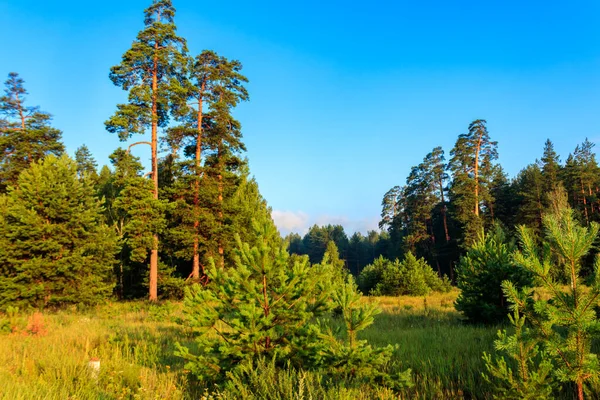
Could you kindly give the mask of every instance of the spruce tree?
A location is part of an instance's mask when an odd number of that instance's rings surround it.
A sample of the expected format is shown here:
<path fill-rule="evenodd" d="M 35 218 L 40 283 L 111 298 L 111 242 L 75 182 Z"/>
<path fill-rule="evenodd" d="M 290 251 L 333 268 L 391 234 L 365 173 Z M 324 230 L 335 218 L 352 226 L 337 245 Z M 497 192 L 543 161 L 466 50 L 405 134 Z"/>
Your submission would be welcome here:
<path fill-rule="evenodd" d="M 50 127 L 51 115 L 45 112 L 40 111 L 38 107 L 26 106 L 25 101 L 28 93 L 24 86 L 24 82 L 17 73 L 11 72 L 8 79 L 5 83 L 5 95 L 0 98 L 0 192 L 5 192 L 8 185 L 16 185 L 19 174 L 33 163 L 50 154 L 59 155 L 65 150 L 60 140 L 62 133 L 58 129 Z"/>
<path fill-rule="evenodd" d="M 124 53 L 120 64 L 111 68 L 110 78 L 113 83 L 128 92 L 128 103 L 118 105 L 116 113 L 104 124 L 109 132 L 118 134 L 120 140 L 125 141 L 135 134 L 145 134 L 149 128 L 151 132 L 151 140 L 132 144 L 147 144 L 151 146 L 153 193 L 155 201 L 159 197 L 158 176 L 158 129 L 167 127 L 172 106 L 177 104 L 186 72 L 186 41 L 178 36 L 174 22 L 175 10 L 170 0 L 155 0 L 144 12 L 144 29 L 139 32 L 131 48 Z M 152 302 L 157 300 L 158 258 L 159 237 L 154 233 L 150 261 L 150 275 L 149 298 Z"/>
<path fill-rule="evenodd" d="M 19 305 L 34 307 L 55 307 L 71 304 L 93 304 L 108 298 L 114 286 L 112 271 L 118 249 L 117 239 L 113 231 L 103 223 L 102 206 L 90 181 L 77 179 L 77 164 L 64 154 L 60 159 L 50 154 L 42 161 L 37 162 L 21 173 L 16 186 L 11 187 L 1 202 L 0 236 L 0 306 Z"/>

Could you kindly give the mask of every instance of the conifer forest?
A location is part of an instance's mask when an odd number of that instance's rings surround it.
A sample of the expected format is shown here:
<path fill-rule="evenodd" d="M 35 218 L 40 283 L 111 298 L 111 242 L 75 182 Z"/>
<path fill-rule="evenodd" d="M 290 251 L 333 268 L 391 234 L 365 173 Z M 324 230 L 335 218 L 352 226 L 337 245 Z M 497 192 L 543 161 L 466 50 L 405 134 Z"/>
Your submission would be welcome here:
<path fill-rule="evenodd" d="M 551 137 L 528 150 L 535 162 L 519 165 L 520 173 L 509 175 L 501 165 L 498 136 L 485 119 L 468 120 L 449 148 L 427 137 L 420 138 L 429 148 L 409 170 L 398 169 L 380 199 L 378 228 L 356 233 L 337 223 L 314 224 L 302 232 L 280 230 L 253 174 L 245 143 L 244 120 L 237 120 L 238 106 L 251 100 L 250 76 L 235 55 L 208 50 L 192 53 L 178 23 L 180 16 L 171 0 L 148 0 L 147 8 L 139 11 L 138 33 L 113 44 L 126 49 L 105 76 L 122 99 L 104 119 L 105 135 L 122 143 L 107 159 L 96 159 L 94 147 L 84 145 L 69 153 L 60 126 L 53 121 L 53 104 L 32 104 L 26 76 L 9 71 L 0 100 L 0 399 L 579 399 L 600 399 L 600 175 L 592 129 L 589 140 L 571 142 L 571 153 L 559 154 Z"/>

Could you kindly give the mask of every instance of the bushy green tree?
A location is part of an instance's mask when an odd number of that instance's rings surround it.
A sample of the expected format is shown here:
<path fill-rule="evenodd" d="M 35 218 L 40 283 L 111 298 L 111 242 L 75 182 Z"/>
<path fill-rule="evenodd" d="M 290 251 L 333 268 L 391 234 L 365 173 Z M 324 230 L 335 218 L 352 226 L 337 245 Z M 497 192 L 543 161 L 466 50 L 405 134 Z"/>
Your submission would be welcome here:
<path fill-rule="evenodd" d="M 329 370 L 333 375 L 383 381 L 383 367 L 389 359 L 392 350 L 375 350 L 362 341 L 356 340 L 356 333 L 370 324 L 376 312 L 371 306 L 361 304 L 351 277 L 343 284 L 335 285 L 335 271 L 327 258 L 323 263 L 310 266 L 307 257 L 295 257 L 291 268 L 288 254 L 281 240 L 273 240 L 279 233 L 268 223 L 254 223 L 260 238 L 258 245 L 252 247 L 239 241 L 233 268 L 218 268 L 213 261 L 207 273 L 211 281 L 206 287 L 195 285 L 188 288 L 184 301 L 187 324 L 197 332 L 197 353 L 178 344 L 177 354 L 189 361 L 185 367 L 203 380 L 220 382 L 228 372 L 232 373 L 263 358 L 275 358 L 283 366 L 291 364 L 298 367 Z M 341 307 L 348 330 L 349 342 L 340 341 L 330 332 L 324 331 L 315 319 L 328 313 L 336 306 Z"/>
<path fill-rule="evenodd" d="M 516 263 L 533 275 L 537 283 L 550 295 L 550 299 L 533 298 L 531 289 L 526 292 L 527 296 L 521 296 L 514 284 L 506 283 L 506 294 L 533 325 L 537 336 L 553 359 L 556 366 L 553 372 L 559 382 L 575 384 L 577 399 L 583 399 L 587 384 L 597 384 L 600 378 L 600 364 L 597 354 L 592 351 L 592 341 L 600 326 L 598 317 L 594 308 L 600 296 L 600 258 L 596 258 L 595 271 L 590 285 L 586 287 L 582 281 L 581 272 L 582 260 L 592 249 L 597 238 L 600 226 L 595 223 L 590 223 L 589 227 L 583 227 L 575 220 L 573 210 L 568 206 L 565 191 L 559 188 L 551 196 L 551 211 L 544 216 L 543 222 L 545 234 L 544 247 L 539 249 L 532 231 L 522 225 L 519 229 L 522 251 L 516 253 L 515 259 Z M 564 287 L 553 279 L 553 269 L 562 269 L 568 281 L 568 286 Z"/>
<path fill-rule="evenodd" d="M 310 328 L 312 319 L 324 314 L 330 308 L 328 300 L 334 288 L 330 285 L 331 269 L 326 265 L 311 268 L 306 258 L 298 258 L 292 268 L 288 267 L 288 254 L 283 245 L 273 245 L 273 238 L 279 234 L 270 224 L 256 225 L 256 229 L 261 232 L 261 240 L 258 246 L 252 247 L 239 241 L 235 259 L 235 266 L 231 268 L 218 268 L 213 261 L 207 271 L 210 282 L 206 288 L 196 285 L 189 288 L 184 301 L 188 324 L 198 332 L 197 342 L 199 353 L 194 355 L 187 347 L 178 346 L 178 354 L 188 360 L 187 368 L 201 378 L 210 380 L 224 377 L 226 372 L 235 370 L 237 366 L 261 356 L 277 354 L 282 360 L 306 351 L 305 346 L 314 335 Z"/>
<path fill-rule="evenodd" d="M 92 304 L 101 301 L 110 295 L 114 286 L 112 271 L 118 246 L 115 232 L 103 223 L 102 207 L 90 182 L 78 179 L 76 163 L 65 155 L 60 158 L 50 155 L 42 161 L 35 163 L 21 174 L 16 187 L 11 187 L 0 203 L 0 307 L 8 305 L 22 305 L 34 307 L 54 307 L 77 303 Z"/>
<path fill-rule="evenodd" d="M 450 290 L 450 283 L 447 278 L 441 279 L 436 274 L 423 258 L 418 259 L 411 253 L 407 253 L 404 259 L 400 262 L 399 260 L 391 261 L 381 257 L 372 264 L 364 268 L 357 280 L 358 285 L 363 293 L 381 296 L 418 295 L 425 295 L 433 291 L 439 291 L 446 292 Z"/>
<path fill-rule="evenodd" d="M 479 323 L 496 323 L 506 319 L 509 304 L 502 289 L 502 282 L 506 280 L 513 282 L 518 287 L 523 287 L 531 284 L 531 274 L 515 264 L 513 257 L 513 253 L 516 249 L 514 242 L 509 240 L 504 231 L 497 225 L 493 232 L 486 234 L 481 233 L 478 240 L 469 248 L 465 256 L 461 258 L 456 271 L 457 275 L 457 285 L 461 292 L 456 302 L 456 309 L 462 312 L 470 322 Z"/>
<path fill-rule="evenodd" d="M 530 328 L 526 327 L 526 317 L 520 313 L 519 308 L 512 302 L 512 298 L 508 296 L 513 313 L 508 315 L 511 324 L 514 330 L 513 335 L 508 335 L 506 330 L 498 330 L 498 338 L 494 343 L 496 350 L 507 355 L 508 359 L 503 355 L 493 359 L 490 354 L 484 353 L 483 358 L 485 362 L 487 373 L 483 373 L 484 379 L 493 386 L 495 399 L 530 400 L 543 400 L 551 398 L 557 385 L 552 375 L 553 365 L 546 352 L 540 350 L 539 340 Z M 502 287 L 506 291 L 510 289 L 506 280 Z M 521 301 L 527 301 L 520 293 Z"/>
<path fill-rule="evenodd" d="M 139 159 L 123 149 L 118 149 L 110 155 L 111 162 L 115 169 L 114 174 L 102 188 L 105 204 L 107 221 L 117 234 L 122 244 L 117 273 L 119 285 L 118 292 L 123 297 L 137 297 L 142 294 L 141 290 L 147 290 L 149 273 L 147 265 L 148 255 L 154 244 L 154 235 L 162 234 L 165 228 L 166 222 L 164 217 L 167 206 L 166 201 L 153 198 L 153 182 L 142 176 L 143 169 Z M 161 274 L 160 272 L 157 276 L 157 285 Z"/>

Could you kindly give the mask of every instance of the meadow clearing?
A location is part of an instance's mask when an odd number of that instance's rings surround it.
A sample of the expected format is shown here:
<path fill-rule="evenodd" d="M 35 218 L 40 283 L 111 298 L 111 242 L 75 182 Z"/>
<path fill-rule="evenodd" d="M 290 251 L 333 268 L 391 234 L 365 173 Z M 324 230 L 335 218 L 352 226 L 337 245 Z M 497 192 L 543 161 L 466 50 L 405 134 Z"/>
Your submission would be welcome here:
<path fill-rule="evenodd" d="M 175 342 L 193 344 L 193 332 L 177 322 L 181 317 L 181 303 L 167 302 L 157 305 L 141 302 L 109 304 L 86 310 L 73 309 L 51 313 L 4 316 L 5 331 L 0 337 L 0 399 L 187 399 L 210 398 L 209 390 L 186 372 L 183 360 L 173 355 Z M 368 387 L 347 387 L 323 380 L 315 373 L 290 371 L 278 373 L 267 365 L 247 378 L 257 387 L 232 382 L 232 386 L 211 395 L 215 398 L 263 397 L 304 399 L 315 398 L 488 398 L 488 386 L 481 376 L 484 366 L 481 356 L 484 351 L 491 352 L 498 327 L 481 327 L 465 325 L 453 307 L 458 291 L 449 293 L 420 297 L 365 297 L 365 301 L 377 301 L 382 309 L 374 324 L 362 333 L 361 337 L 378 346 L 397 344 L 393 362 L 400 371 L 411 367 L 415 386 L 399 393 Z M 87 363 L 93 358 L 100 359 L 100 372 L 95 379 Z M 6 332 L 9 324 L 14 333 Z M 333 317 L 330 323 L 334 325 L 338 322 Z"/>

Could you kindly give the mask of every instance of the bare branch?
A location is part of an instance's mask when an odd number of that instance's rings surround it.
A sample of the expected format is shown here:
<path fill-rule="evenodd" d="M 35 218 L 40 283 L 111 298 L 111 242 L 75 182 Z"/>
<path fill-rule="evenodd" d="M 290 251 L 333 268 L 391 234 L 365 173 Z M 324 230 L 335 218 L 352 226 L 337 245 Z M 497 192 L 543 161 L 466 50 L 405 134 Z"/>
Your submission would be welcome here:
<path fill-rule="evenodd" d="M 146 144 L 152 146 L 152 143 L 147 141 L 142 141 L 134 143 L 128 146 L 127 154 L 129 154 L 131 150 L 131 148 L 137 145 Z"/>

